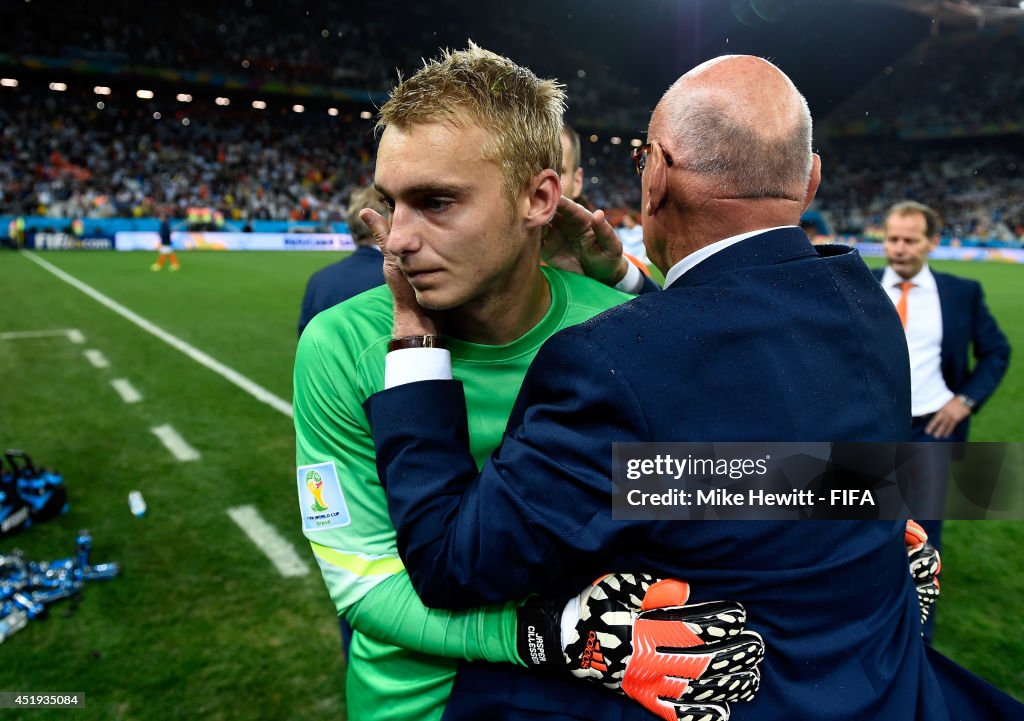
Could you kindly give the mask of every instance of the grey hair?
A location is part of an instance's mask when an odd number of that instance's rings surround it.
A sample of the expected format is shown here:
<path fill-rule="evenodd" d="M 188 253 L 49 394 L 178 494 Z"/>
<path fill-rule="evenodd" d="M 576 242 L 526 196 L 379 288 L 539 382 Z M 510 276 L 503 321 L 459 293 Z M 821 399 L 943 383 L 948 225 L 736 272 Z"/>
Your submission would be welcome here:
<path fill-rule="evenodd" d="M 735 198 L 774 198 L 801 199 L 808 185 L 813 164 L 812 149 L 812 120 L 806 99 L 793 88 L 799 101 L 798 120 L 795 129 L 778 137 L 765 137 L 758 129 L 731 116 L 728 111 L 710 97 L 704 102 L 688 103 L 682 108 L 672 108 L 668 118 L 673 144 L 682 155 L 677 159 L 682 168 L 691 172 L 708 176 Z"/>

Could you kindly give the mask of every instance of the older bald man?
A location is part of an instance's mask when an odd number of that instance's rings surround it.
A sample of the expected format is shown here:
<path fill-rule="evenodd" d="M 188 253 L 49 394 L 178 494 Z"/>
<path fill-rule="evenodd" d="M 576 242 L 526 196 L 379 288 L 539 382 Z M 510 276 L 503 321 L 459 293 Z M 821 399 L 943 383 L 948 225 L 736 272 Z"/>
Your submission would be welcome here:
<path fill-rule="evenodd" d="M 689 522 L 612 520 L 611 449 L 612 442 L 710 441 L 895 441 L 909 439 L 909 361 L 900 323 L 887 297 L 857 254 L 841 247 L 814 248 L 797 224 L 820 182 L 820 160 L 811 151 L 811 118 L 804 98 L 778 68 L 758 57 L 730 56 L 706 62 L 682 76 L 666 93 L 651 118 L 647 143 L 634 154 L 642 180 L 643 241 L 668 286 L 553 336 L 536 357 L 524 381 L 502 445 L 479 473 L 467 449 L 461 387 L 453 381 L 408 382 L 385 391 L 367 401 L 381 471 L 402 554 L 414 584 L 427 605 L 458 607 L 508 600 L 558 584 L 584 581 L 606 568 L 632 568 L 691 580 L 698 600 L 722 597 L 742 601 L 768 649 L 758 698 L 731 710 L 735 719 L 793 720 L 1012 718 L 1021 706 L 942 658 L 931 661 L 922 642 L 917 599 L 907 570 L 903 522 Z M 396 325 L 406 333 L 438 335 L 441 321 L 407 300 L 399 275 L 392 273 Z M 403 362 L 424 367 L 410 350 L 388 355 L 388 376 Z M 984 717 L 972 704 L 989 693 Z M 654 698 L 651 709 L 669 719 Z"/>

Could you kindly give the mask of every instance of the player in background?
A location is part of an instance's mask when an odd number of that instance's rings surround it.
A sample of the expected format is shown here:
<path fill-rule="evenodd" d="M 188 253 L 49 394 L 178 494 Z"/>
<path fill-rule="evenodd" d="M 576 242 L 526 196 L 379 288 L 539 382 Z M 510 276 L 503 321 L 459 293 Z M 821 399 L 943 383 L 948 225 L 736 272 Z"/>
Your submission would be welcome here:
<path fill-rule="evenodd" d="M 175 272 L 180 270 L 180 264 L 173 249 L 171 241 L 170 212 L 168 208 L 162 207 L 158 212 L 159 225 L 160 246 L 158 259 L 151 267 L 151 271 L 160 271 L 163 267 L 165 263 L 170 262 L 170 270 Z"/>

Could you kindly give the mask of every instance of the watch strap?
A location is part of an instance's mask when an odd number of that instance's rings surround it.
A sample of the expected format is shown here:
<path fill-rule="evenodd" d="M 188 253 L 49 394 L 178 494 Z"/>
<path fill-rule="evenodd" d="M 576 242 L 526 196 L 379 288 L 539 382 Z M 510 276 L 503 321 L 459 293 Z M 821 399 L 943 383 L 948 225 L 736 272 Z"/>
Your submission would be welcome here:
<path fill-rule="evenodd" d="M 435 335 L 415 335 L 413 336 L 405 336 L 391 339 L 388 343 L 388 352 L 404 349 L 417 348 L 445 348 L 446 344 L 443 336 Z"/>

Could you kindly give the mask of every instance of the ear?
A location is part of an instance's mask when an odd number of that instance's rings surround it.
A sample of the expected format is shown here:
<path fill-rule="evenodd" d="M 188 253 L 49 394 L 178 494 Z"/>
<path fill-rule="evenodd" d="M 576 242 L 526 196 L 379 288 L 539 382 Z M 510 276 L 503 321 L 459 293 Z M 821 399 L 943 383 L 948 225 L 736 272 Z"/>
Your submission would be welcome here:
<path fill-rule="evenodd" d="M 561 193 L 561 187 L 558 173 L 551 169 L 546 169 L 535 175 L 520 196 L 520 208 L 525 228 L 529 230 L 542 227 L 551 221 L 555 214 Z"/>
<path fill-rule="evenodd" d="M 583 190 L 583 182 L 584 172 L 582 167 L 578 167 L 575 171 L 573 176 L 574 182 L 574 187 L 576 190 L 576 196 L 582 194 Z"/>
<path fill-rule="evenodd" d="M 928 251 L 929 253 L 939 246 L 941 241 L 940 235 L 936 233 L 936 235 L 929 238 L 929 244 Z"/>
<path fill-rule="evenodd" d="M 815 153 L 812 156 L 812 166 L 805 197 L 803 203 L 803 207 L 801 212 L 805 211 L 809 207 L 815 196 L 821 180 L 821 160 L 819 155 Z"/>
<path fill-rule="evenodd" d="M 666 203 L 668 188 L 668 176 L 669 166 L 665 161 L 662 152 L 660 151 L 648 153 L 647 161 L 642 182 L 646 181 L 648 186 L 646 213 L 651 216 Z"/>

